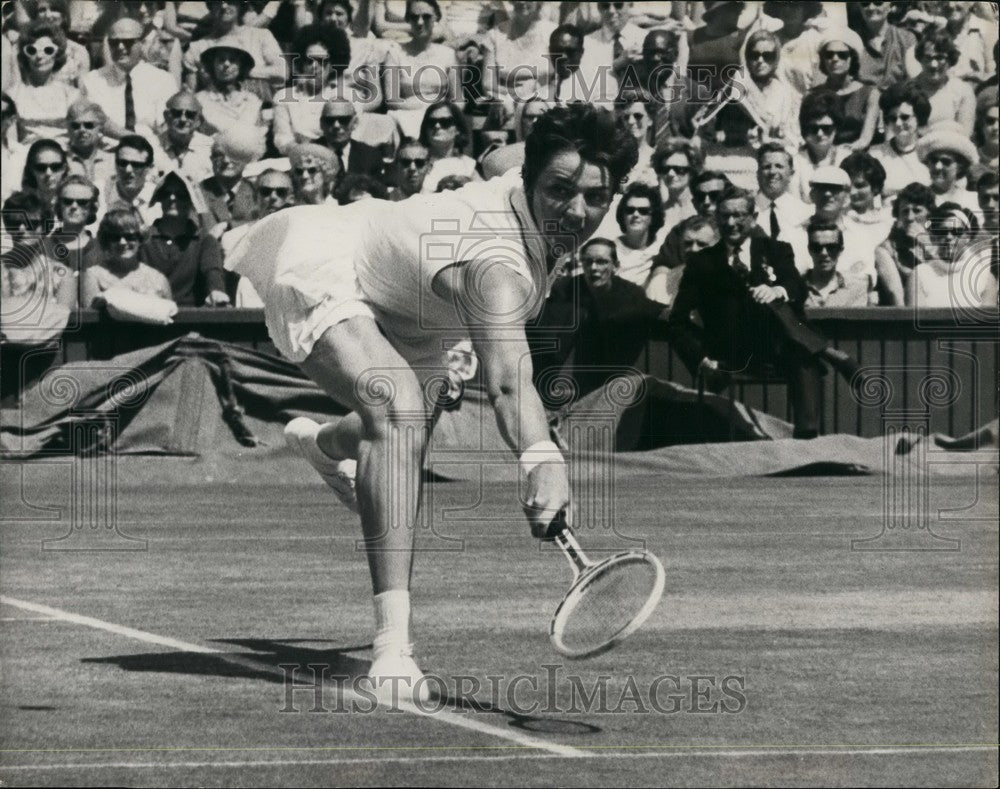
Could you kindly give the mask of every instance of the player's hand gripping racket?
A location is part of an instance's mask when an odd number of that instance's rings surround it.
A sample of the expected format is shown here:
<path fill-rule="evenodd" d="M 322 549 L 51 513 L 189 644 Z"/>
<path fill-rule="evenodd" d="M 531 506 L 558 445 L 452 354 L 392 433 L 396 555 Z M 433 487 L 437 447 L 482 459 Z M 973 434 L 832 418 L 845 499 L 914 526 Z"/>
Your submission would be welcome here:
<path fill-rule="evenodd" d="M 546 536 L 556 542 L 569 560 L 574 576 L 571 588 L 557 608 L 550 625 L 550 638 L 555 650 L 568 657 L 576 659 L 596 656 L 612 648 L 638 629 L 652 613 L 663 594 L 665 583 L 665 571 L 658 558 L 648 551 L 624 552 L 598 562 L 591 561 L 585 554 L 566 521 L 566 514 L 563 510 L 556 516 Z"/>

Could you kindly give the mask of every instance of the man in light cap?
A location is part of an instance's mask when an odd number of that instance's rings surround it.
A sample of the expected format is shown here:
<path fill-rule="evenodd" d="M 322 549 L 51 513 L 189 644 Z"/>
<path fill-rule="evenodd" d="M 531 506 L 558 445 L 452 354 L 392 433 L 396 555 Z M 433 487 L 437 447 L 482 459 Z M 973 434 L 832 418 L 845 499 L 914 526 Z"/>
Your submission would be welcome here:
<path fill-rule="evenodd" d="M 300 205 L 337 204 L 331 194 L 338 172 L 338 162 L 332 151 L 326 147 L 313 143 L 302 143 L 292 147 L 288 154 L 291 166 L 291 173 L 295 191 L 296 204 Z"/>
<path fill-rule="evenodd" d="M 191 183 L 198 184 L 213 173 L 211 159 L 212 139 L 199 131 L 202 121 L 202 107 L 197 98 L 191 92 L 181 91 L 170 98 L 163 113 L 164 125 L 158 136 L 158 149 L 156 153 L 156 167 L 161 174 L 173 171 L 183 174 Z"/>
<path fill-rule="evenodd" d="M 227 230 L 252 220 L 255 215 L 255 195 L 253 187 L 243 176 L 245 168 L 262 157 L 264 153 L 263 143 L 255 130 L 235 127 L 217 135 L 212 145 L 211 160 L 212 175 L 201 181 L 200 188 L 205 199 L 209 215 L 213 221 L 217 236 Z"/>

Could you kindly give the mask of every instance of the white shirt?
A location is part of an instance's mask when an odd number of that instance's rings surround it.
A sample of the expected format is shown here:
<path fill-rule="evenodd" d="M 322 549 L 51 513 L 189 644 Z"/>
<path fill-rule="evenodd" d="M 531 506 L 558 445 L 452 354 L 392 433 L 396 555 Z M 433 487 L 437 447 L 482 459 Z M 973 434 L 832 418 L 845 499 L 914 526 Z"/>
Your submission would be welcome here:
<path fill-rule="evenodd" d="M 167 101 L 178 92 L 178 86 L 172 74 L 141 61 L 131 72 L 136 125 L 153 129 L 160 123 Z M 124 128 L 125 122 L 125 95 L 126 75 L 112 64 L 89 72 L 81 78 L 81 89 L 90 100 L 100 105 L 112 122 Z"/>
<path fill-rule="evenodd" d="M 779 227 L 779 233 L 776 240 L 788 241 L 793 228 L 803 223 L 812 213 L 812 208 L 790 192 L 786 191 L 773 201 L 762 193 L 758 192 L 755 198 L 756 208 L 756 222 L 770 237 L 770 218 L 772 203 L 774 208 Z"/>

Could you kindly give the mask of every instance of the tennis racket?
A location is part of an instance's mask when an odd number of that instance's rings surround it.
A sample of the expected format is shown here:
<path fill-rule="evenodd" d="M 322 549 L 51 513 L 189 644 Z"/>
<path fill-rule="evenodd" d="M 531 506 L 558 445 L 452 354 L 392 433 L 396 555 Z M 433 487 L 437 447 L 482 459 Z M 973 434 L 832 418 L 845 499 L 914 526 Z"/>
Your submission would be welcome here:
<path fill-rule="evenodd" d="M 547 535 L 559 545 L 570 563 L 574 576 L 571 587 L 557 608 L 550 623 L 550 639 L 557 652 L 574 659 L 593 657 L 608 651 L 637 630 L 652 613 L 664 593 L 665 573 L 661 562 L 649 551 L 633 551 L 617 554 L 599 562 L 591 561 L 582 549 L 566 520 L 565 510 L 555 517 Z"/>

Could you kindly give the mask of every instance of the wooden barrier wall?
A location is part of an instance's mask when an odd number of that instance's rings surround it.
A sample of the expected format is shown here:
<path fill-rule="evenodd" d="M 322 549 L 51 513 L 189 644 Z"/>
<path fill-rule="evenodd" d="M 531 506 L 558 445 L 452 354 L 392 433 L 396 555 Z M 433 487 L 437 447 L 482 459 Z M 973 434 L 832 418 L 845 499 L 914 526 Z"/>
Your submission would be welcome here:
<path fill-rule="evenodd" d="M 961 435 L 997 417 L 998 359 L 1000 352 L 1000 323 L 996 309 L 960 315 L 946 309 L 875 308 L 871 309 L 818 309 L 807 312 L 810 324 L 859 361 L 869 375 L 869 384 L 859 403 L 839 377 L 832 373 L 825 378 L 824 433 L 840 432 L 866 436 L 882 435 L 887 425 L 923 425 L 932 432 Z M 56 351 L 38 355 L 38 361 L 46 364 L 108 358 L 140 346 L 156 344 L 191 332 L 273 353 L 260 310 L 228 309 L 183 309 L 170 327 L 115 324 L 90 309 L 75 314 Z M 645 372 L 692 386 L 692 376 L 656 331 L 636 365 Z M 736 395 L 749 405 L 786 418 L 790 416 L 785 385 L 747 385 Z M 21 375 L 11 355 L 6 352 L 4 378 Z"/>

